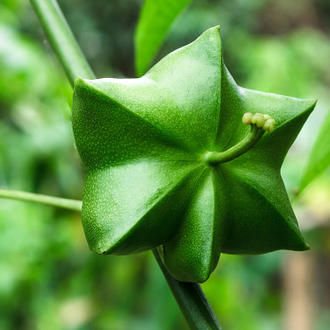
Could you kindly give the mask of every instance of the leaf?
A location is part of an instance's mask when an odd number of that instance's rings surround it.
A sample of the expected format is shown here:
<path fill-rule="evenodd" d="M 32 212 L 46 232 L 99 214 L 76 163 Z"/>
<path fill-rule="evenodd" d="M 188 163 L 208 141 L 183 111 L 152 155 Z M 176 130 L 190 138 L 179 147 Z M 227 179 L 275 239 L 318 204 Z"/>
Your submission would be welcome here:
<path fill-rule="evenodd" d="M 326 116 L 325 120 L 314 145 L 311 152 L 306 169 L 300 184 L 299 193 L 301 193 L 314 179 L 325 171 L 329 167 L 330 163 L 330 113 Z"/>
<path fill-rule="evenodd" d="M 170 27 L 176 18 L 185 7 L 189 4 L 191 0 L 166 0 L 162 1 L 152 0 L 146 0 L 141 11 L 135 35 L 135 64 L 137 75 L 138 77 L 145 73 L 147 69 L 160 47 Z"/>
<path fill-rule="evenodd" d="M 315 105 L 315 100 L 301 100 L 289 97 L 244 89 L 237 85 L 223 63 L 219 26 L 206 31 L 194 42 L 168 55 L 139 79 L 122 79 L 76 80 L 73 107 L 73 128 L 77 147 L 86 168 L 86 183 L 83 201 L 82 218 L 85 232 L 90 248 L 100 253 L 125 254 L 135 253 L 158 247 L 165 265 L 173 276 L 180 281 L 201 282 L 207 280 L 217 264 L 221 253 L 236 254 L 262 254 L 280 249 L 305 250 L 309 248 L 301 234 L 281 177 L 280 170 L 286 154 Z M 266 119 L 273 123 L 269 117 L 259 114 L 263 123 L 259 125 L 250 118 L 251 130 L 242 123 L 243 114 L 261 112 L 275 119 L 276 125 L 272 133 L 264 133 L 268 125 L 264 127 Z"/>

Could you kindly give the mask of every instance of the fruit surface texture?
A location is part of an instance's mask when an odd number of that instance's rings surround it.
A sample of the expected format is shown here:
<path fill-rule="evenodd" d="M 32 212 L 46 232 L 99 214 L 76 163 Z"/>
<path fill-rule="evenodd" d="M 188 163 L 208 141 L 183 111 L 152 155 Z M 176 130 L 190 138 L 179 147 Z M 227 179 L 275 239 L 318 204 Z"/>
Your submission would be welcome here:
<path fill-rule="evenodd" d="M 218 263 L 221 253 L 234 254 L 260 254 L 282 249 L 302 251 L 309 248 L 301 234 L 280 174 L 280 169 L 286 154 L 315 105 L 315 100 L 303 100 L 245 89 L 237 85 L 224 64 L 219 26 L 208 30 L 192 43 L 173 52 L 164 58 L 139 79 L 105 79 L 89 80 L 77 79 L 75 83 L 73 109 L 73 127 L 76 144 L 86 170 L 86 182 L 83 200 L 82 218 L 85 234 L 90 248 L 100 254 L 114 254 L 121 255 L 137 253 L 158 247 L 165 266 L 176 279 L 187 282 L 205 282 Z M 254 140 L 247 145 L 250 134 Z"/>

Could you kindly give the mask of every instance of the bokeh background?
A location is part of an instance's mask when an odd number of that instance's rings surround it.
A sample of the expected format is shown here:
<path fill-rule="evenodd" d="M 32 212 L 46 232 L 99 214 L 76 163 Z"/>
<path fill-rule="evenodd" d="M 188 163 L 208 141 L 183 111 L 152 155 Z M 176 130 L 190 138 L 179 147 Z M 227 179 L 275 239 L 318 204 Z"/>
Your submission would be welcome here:
<path fill-rule="evenodd" d="M 150 253 L 125 257 L 99 256 L 89 251 L 83 233 L 78 213 L 33 204 L 4 200 L 0 200 L 0 329 L 95 330 L 111 329 L 118 330 L 185 330 L 187 327 L 160 271 Z M 302 98 L 319 98 L 318 105 L 287 157 L 282 172 L 290 196 L 294 195 L 305 169 L 308 156 L 321 124 L 330 107 L 330 2 L 326 0 L 302 0 L 298 1 L 276 0 L 195 0 L 176 20 L 157 58 L 161 58 L 171 51 L 192 41 L 207 28 L 220 24 L 226 64 L 240 86 Z M 75 149 L 69 116 L 71 100 L 71 91 L 63 72 L 43 34 L 34 13 L 27 0 L 0 0 L 0 187 L 78 199 L 82 197 L 84 173 Z M 302 253 L 281 251 L 261 256 L 234 256 L 222 255 L 219 265 L 209 280 L 202 286 L 224 329 L 233 330 L 321 330 L 330 328 L 330 175 L 328 171 L 314 181 L 294 203 L 294 208 L 311 251 Z M 59 3 L 82 48 L 98 77 L 134 77 L 134 32 L 143 0 L 60 0 Z"/>

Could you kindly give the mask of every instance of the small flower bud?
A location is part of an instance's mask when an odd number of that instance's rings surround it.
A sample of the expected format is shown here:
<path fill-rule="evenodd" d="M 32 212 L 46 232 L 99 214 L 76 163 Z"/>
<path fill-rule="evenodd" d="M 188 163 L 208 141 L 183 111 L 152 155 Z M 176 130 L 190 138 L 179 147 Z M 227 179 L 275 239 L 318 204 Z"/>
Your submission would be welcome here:
<path fill-rule="evenodd" d="M 253 115 L 252 113 L 245 113 L 243 116 L 242 120 L 245 125 L 250 125 L 252 124 L 257 126 L 255 127 L 261 128 L 265 131 L 269 132 L 269 133 L 273 132 L 275 125 L 275 120 L 269 115 L 265 114 L 257 113 Z"/>
<path fill-rule="evenodd" d="M 252 125 L 253 124 L 256 124 L 258 128 L 259 127 L 262 127 L 264 125 L 265 121 L 263 114 L 259 113 L 255 113 L 257 114 L 254 114 L 251 120 Z"/>
<path fill-rule="evenodd" d="M 266 121 L 264 125 L 263 125 L 262 129 L 269 132 L 269 133 L 273 132 L 275 125 L 275 120 L 271 118 L 267 120 Z"/>
<path fill-rule="evenodd" d="M 245 125 L 250 125 L 251 123 L 251 118 L 252 120 L 253 114 L 251 113 L 245 113 L 243 116 L 242 120 Z"/>

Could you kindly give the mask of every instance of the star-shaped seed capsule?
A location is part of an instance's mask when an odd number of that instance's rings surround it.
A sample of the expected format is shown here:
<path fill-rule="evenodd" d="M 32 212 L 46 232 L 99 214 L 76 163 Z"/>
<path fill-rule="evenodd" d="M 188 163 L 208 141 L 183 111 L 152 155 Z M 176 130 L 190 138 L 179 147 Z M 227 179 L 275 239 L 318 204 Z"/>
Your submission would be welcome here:
<path fill-rule="evenodd" d="M 217 265 L 221 253 L 238 254 L 259 254 L 281 249 L 306 250 L 308 246 L 301 235 L 280 174 L 280 169 L 285 156 L 307 118 L 315 106 L 315 100 L 303 100 L 244 89 L 237 85 L 223 63 L 219 26 L 206 31 L 194 42 L 169 54 L 142 77 L 137 79 L 121 79 L 77 80 L 75 84 L 73 110 L 73 127 L 77 147 L 86 169 L 86 183 L 83 200 L 82 220 L 87 240 L 91 249 L 101 254 L 132 254 L 159 247 L 164 263 L 172 275 L 180 281 L 202 282 L 206 280 Z"/>

